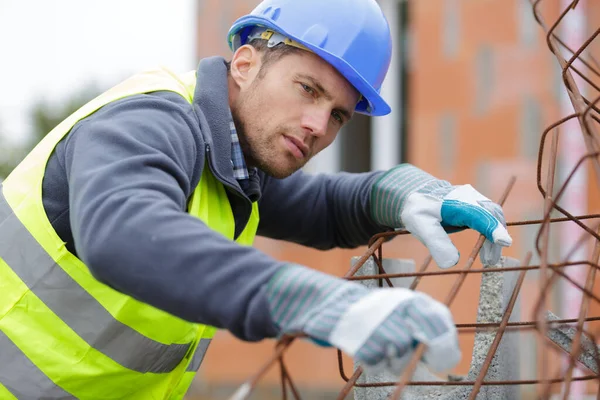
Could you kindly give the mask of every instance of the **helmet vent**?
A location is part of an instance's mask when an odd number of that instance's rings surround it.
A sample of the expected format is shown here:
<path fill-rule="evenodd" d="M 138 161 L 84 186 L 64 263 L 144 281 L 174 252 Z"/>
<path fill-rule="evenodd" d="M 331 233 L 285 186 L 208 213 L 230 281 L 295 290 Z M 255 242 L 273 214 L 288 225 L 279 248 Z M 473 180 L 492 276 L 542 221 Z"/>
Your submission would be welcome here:
<path fill-rule="evenodd" d="M 302 36 L 303 40 L 319 47 L 323 47 L 326 45 L 328 37 L 328 29 L 322 25 L 316 24 L 306 30 Z"/>
<path fill-rule="evenodd" d="M 263 15 L 264 15 L 274 21 L 275 21 L 279 18 L 281 11 L 280 7 L 268 7 L 263 11 Z"/>

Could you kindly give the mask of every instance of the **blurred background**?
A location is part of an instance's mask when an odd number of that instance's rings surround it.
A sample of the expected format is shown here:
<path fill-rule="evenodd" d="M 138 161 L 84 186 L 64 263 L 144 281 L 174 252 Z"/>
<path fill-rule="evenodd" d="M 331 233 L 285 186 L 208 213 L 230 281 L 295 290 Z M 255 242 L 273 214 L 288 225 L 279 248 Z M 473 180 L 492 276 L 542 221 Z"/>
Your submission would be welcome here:
<path fill-rule="evenodd" d="M 498 200 L 513 174 L 518 179 L 504 210 L 508 221 L 542 218 L 543 200 L 536 186 L 536 168 L 541 134 L 549 124 L 571 113 L 557 62 L 547 48 L 544 33 L 534 19 L 530 0 L 379 0 L 389 21 L 394 41 L 394 57 L 382 92 L 394 111 L 389 116 L 374 118 L 356 115 L 331 146 L 305 167 L 311 173 L 358 172 L 385 169 L 406 161 L 455 184 L 470 183 L 490 199 Z M 225 36 L 232 22 L 258 4 L 258 0 L 106 0 L 99 2 L 68 0 L 0 0 L 0 181 L 33 146 L 61 120 L 94 96 L 139 70 L 162 65 L 181 73 L 195 69 L 200 58 L 215 55 L 230 57 Z M 271 356 L 275 342 L 244 343 L 221 331 L 214 340 L 189 395 L 190 399 L 225 399 L 250 376 Z M 333 399 L 345 382 L 339 376 L 335 351 L 304 342 L 295 344 L 285 357 L 291 375 L 309 399 Z M 350 257 L 361 255 L 366 249 L 320 251 L 259 237 L 256 246 L 277 258 L 300 263 L 340 276 L 350 268 Z M 599 213 L 600 193 L 591 169 L 585 164 L 574 180 L 575 189 L 561 203 L 574 214 Z M 582 0 L 561 29 L 576 47 L 600 26 L 600 1 Z M 476 316 L 480 277 L 471 275 L 451 307 L 457 323 L 473 322 Z M 577 125 L 568 125 L 576 133 L 562 136 L 557 176 L 558 184 L 585 150 Z M 385 245 L 385 257 L 415 259 L 418 266 L 428 253 L 417 240 L 405 235 Z M 552 307 L 561 318 L 576 317 L 581 296 L 568 287 L 559 287 L 553 292 Z M 510 229 L 515 244 L 503 254 L 522 260 L 533 248 L 537 225 Z M 579 235 L 569 224 L 557 224 L 551 235 L 553 260 L 563 259 Z M 536 274 L 529 273 L 521 294 L 521 320 L 531 319 L 531 308 L 537 286 Z M 455 277 L 424 279 L 420 289 L 441 300 L 445 297 Z M 279 373 L 275 369 L 261 383 L 255 398 L 280 398 Z M 534 378 L 537 370 L 534 342 L 522 348 L 522 369 Z M 477 237 L 472 231 L 452 235 L 464 262 Z M 463 361 L 454 373 L 468 372 L 474 335 L 460 335 Z M 555 18 L 568 2 L 564 0 L 543 0 L 541 7 L 548 20 Z M 590 315 L 599 315 L 598 304 L 592 303 Z M 580 383 L 580 393 L 593 390 Z M 347 370 L 352 370 L 351 360 L 346 360 Z M 600 45 L 597 40 L 592 47 L 597 51 Z"/>

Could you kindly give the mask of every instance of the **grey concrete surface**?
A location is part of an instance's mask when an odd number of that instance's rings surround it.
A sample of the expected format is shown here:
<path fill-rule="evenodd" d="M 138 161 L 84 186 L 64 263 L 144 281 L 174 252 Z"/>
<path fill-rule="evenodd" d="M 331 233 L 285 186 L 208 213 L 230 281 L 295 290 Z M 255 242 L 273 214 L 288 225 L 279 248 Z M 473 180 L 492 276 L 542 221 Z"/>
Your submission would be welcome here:
<path fill-rule="evenodd" d="M 512 293 L 518 276 L 518 272 L 508 272 L 505 273 L 482 274 L 477 322 L 500 322 Z M 486 380 L 510 380 L 519 378 L 519 332 L 505 332 L 486 375 Z M 456 400 L 469 398 L 472 387 L 448 386 L 407 386 L 402 395 L 402 400 L 431 399 Z M 467 377 L 453 377 L 457 380 L 475 380 L 480 371 L 495 336 L 495 331 L 481 331 L 476 333 L 470 369 Z M 502 386 L 483 386 L 477 396 L 477 400 L 520 399 L 519 387 Z M 354 393 L 355 400 L 374 400 L 387 399 L 395 387 L 375 387 L 373 388 L 355 388 Z M 387 273 L 415 272 L 415 263 L 411 260 L 401 260 L 385 259 L 383 265 Z M 398 377 L 388 373 L 370 373 L 367 369 L 359 379 L 359 383 L 397 382 Z M 424 364 L 420 362 L 412 378 L 413 381 L 438 381 L 447 380 L 431 373 Z M 370 259 L 357 273 L 357 275 L 371 275 L 377 273 L 377 265 Z M 486 266 L 486 268 L 498 268 L 521 265 L 518 260 L 504 257 L 497 266 Z M 403 278 L 394 280 L 394 285 L 400 287 L 408 287 L 414 278 Z M 519 319 L 520 304 L 518 299 L 510 318 L 511 322 Z M 360 281 L 368 287 L 377 287 L 377 280 Z M 351 260 L 352 266 L 357 262 L 358 256 Z"/>

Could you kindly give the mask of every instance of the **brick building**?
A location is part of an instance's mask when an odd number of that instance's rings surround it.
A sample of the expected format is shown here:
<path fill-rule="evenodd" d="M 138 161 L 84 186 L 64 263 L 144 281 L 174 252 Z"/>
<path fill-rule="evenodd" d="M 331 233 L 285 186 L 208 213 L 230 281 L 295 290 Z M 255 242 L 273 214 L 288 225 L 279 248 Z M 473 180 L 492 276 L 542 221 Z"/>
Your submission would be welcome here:
<path fill-rule="evenodd" d="M 395 42 L 394 57 L 383 92 L 395 111 L 389 116 L 374 119 L 358 115 L 331 146 L 306 167 L 309 172 L 362 171 L 387 168 L 400 162 L 410 162 L 439 177 L 457 184 L 470 183 L 489 198 L 498 199 L 512 174 L 517 176 L 517 183 L 504 209 L 508 220 L 541 218 L 542 197 L 537 189 L 535 176 L 539 139 L 544 128 L 564 114 L 560 107 L 562 87 L 556 60 L 547 49 L 543 32 L 534 19 L 530 0 L 423 0 L 419 1 L 379 0 L 390 22 Z M 234 387 L 251 376 L 273 351 L 273 341 L 256 344 L 242 343 L 221 331 L 211 346 L 198 378 L 200 388 Z M 229 57 L 226 34 L 232 22 L 257 4 L 258 0 L 198 0 L 197 58 L 216 54 Z M 337 392 L 344 383 L 338 374 L 335 351 L 298 342 L 286 357 L 296 383 L 323 392 Z M 278 259 L 294 261 L 340 276 L 348 269 L 350 257 L 361 254 L 365 249 L 318 251 L 291 244 L 258 238 L 257 246 Z M 470 276 L 451 308 L 457 322 L 474 322 L 476 312 L 479 278 Z M 418 263 L 426 257 L 425 248 L 411 236 L 394 240 L 384 249 L 387 257 L 415 258 Z M 510 230 L 515 244 L 504 254 L 521 259 L 532 249 L 538 226 Z M 419 288 L 441 300 L 445 297 L 455 278 L 424 279 Z M 590 169 L 584 202 L 590 213 L 600 209 L 600 195 Z M 454 242 L 461 251 L 463 264 L 477 237 L 472 231 L 453 235 Z M 600 3 L 587 0 L 582 2 L 587 8 L 587 30 L 600 25 Z M 473 336 L 461 335 L 463 361 L 455 373 L 465 373 L 468 369 Z M 560 0 L 544 0 L 542 9 L 550 16 L 558 15 Z M 533 296 L 523 298 L 522 319 L 529 319 Z M 529 273 L 523 293 L 537 291 L 537 280 Z M 279 371 L 273 371 L 263 382 L 264 386 L 278 385 Z M 559 235 L 553 235 L 555 257 L 560 257 Z M 531 353 L 531 362 L 523 367 L 535 372 L 535 356 Z M 598 314 L 598 305 L 592 305 L 592 313 Z"/>

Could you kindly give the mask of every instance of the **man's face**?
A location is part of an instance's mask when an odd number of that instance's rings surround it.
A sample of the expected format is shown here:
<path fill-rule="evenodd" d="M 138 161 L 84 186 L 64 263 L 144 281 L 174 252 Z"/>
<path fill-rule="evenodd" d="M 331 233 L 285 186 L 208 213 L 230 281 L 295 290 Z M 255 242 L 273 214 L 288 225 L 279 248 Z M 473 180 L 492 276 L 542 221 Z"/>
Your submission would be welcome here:
<path fill-rule="evenodd" d="M 246 65 L 242 63 L 236 64 L 236 56 L 232 61 L 232 74 L 239 86 L 239 91 L 231 100 L 231 108 L 245 158 L 248 165 L 257 167 L 266 173 L 277 178 L 284 178 L 301 168 L 315 155 L 332 143 L 340 129 L 350 118 L 359 99 L 359 94 L 344 77 L 326 62 L 315 54 L 305 51 L 289 54 L 271 63 L 259 74 L 261 63 L 260 53 L 253 49 L 247 49 L 247 57 L 252 60 Z M 236 80 L 236 74 L 241 74 L 242 80 Z"/>

